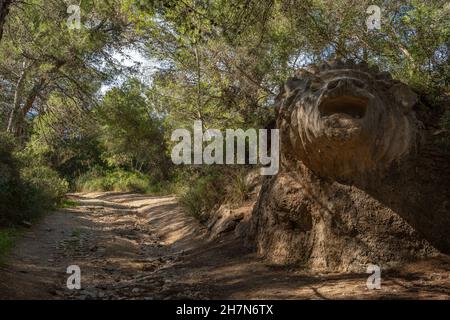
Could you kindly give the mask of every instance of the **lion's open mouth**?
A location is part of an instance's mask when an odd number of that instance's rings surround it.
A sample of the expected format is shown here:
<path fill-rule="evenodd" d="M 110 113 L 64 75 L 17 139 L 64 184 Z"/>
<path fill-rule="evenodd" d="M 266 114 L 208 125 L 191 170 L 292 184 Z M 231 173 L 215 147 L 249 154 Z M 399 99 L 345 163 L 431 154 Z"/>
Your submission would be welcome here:
<path fill-rule="evenodd" d="M 366 113 L 368 103 L 368 99 L 363 97 L 347 96 L 341 96 L 339 97 L 331 97 L 324 99 L 319 106 L 319 110 L 322 116 L 329 116 L 337 114 L 346 115 L 352 118 L 358 119 L 363 118 Z"/>

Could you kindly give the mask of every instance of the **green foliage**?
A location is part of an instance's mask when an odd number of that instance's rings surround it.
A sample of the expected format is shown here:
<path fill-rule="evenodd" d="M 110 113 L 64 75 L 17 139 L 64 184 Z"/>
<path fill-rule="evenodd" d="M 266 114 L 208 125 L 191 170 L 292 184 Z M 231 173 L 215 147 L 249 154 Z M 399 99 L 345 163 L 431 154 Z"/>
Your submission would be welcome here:
<path fill-rule="evenodd" d="M 74 200 L 65 198 L 66 199 L 63 199 L 60 205 L 60 208 L 74 208 L 78 206 L 79 206 L 79 202 Z"/>
<path fill-rule="evenodd" d="M 247 180 L 248 170 L 244 169 L 237 169 L 227 176 L 229 181 L 227 191 L 227 200 L 231 203 L 237 205 L 241 204 L 243 201 L 247 200 L 250 192 L 251 187 Z"/>
<path fill-rule="evenodd" d="M 46 210 L 53 208 L 59 205 L 67 192 L 69 186 L 67 181 L 59 177 L 58 173 L 49 167 L 41 166 L 33 166 L 31 167 L 26 167 L 22 169 L 21 176 L 23 180 L 31 191 L 31 194 L 28 195 L 28 201 L 33 203 L 39 208 Z"/>
<path fill-rule="evenodd" d="M 217 176 L 219 175 L 211 176 L 203 176 L 196 179 L 190 186 L 186 192 L 182 194 L 180 201 L 181 205 L 186 209 L 188 213 L 203 222 L 209 218 L 209 215 L 214 207 L 221 202 L 223 195 L 220 191 L 223 186 Z"/>
<path fill-rule="evenodd" d="M 107 164 L 111 167 L 117 167 L 131 172 L 135 171 L 147 174 L 158 179 L 163 179 L 167 177 L 169 166 L 169 160 L 166 155 L 166 150 L 163 138 L 163 129 L 162 124 L 153 111 L 147 101 L 143 91 L 143 85 L 136 80 L 132 79 L 124 84 L 121 88 L 115 88 L 109 91 L 104 98 L 103 102 L 96 111 L 101 128 L 99 138 L 104 151 L 103 156 Z"/>
<path fill-rule="evenodd" d="M 146 193 L 154 195 L 171 195 L 180 194 L 183 187 L 183 184 L 182 184 L 178 181 L 171 179 L 167 180 L 159 181 L 154 181 L 150 184 L 146 190 Z"/>
<path fill-rule="evenodd" d="M 31 136 L 23 151 L 28 159 L 33 159 L 34 162 L 52 167 L 61 175 L 71 182 L 79 175 L 88 171 L 93 167 L 99 165 L 104 165 L 101 156 L 102 151 L 98 139 L 99 133 L 98 131 L 99 127 L 97 123 L 91 119 L 89 113 L 81 113 L 73 104 L 60 111 L 42 114 L 34 119 L 33 131 Z M 58 96 L 53 96 L 48 103 L 56 106 L 63 101 Z M 69 117 L 72 121 L 66 121 Z"/>
<path fill-rule="evenodd" d="M 74 184 L 77 179 L 77 189 L 90 190 L 133 190 L 141 192 L 145 190 L 149 179 L 164 179 L 168 174 L 169 164 L 163 139 L 163 130 L 161 122 L 150 110 L 143 93 L 143 87 L 137 80 L 130 80 L 119 88 L 114 88 L 107 92 L 102 102 L 93 112 L 87 113 L 80 112 L 75 105 L 70 104 L 60 111 L 43 114 L 34 119 L 33 135 L 22 153 L 35 163 L 52 167 Z M 48 103 L 56 105 L 63 102 L 58 96 L 53 96 Z M 129 177 L 124 176 L 126 170 Z M 73 121 L 67 121 L 71 116 Z M 102 174 L 97 174 L 99 169 Z"/>
<path fill-rule="evenodd" d="M 13 138 L 8 134 L 0 132 L 0 225 L 4 225 L 10 222 L 15 221 L 24 209 L 24 196 L 23 192 L 25 187 L 20 178 L 20 169 L 16 160 L 13 154 L 15 150 L 15 143 Z"/>
<path fill-rule="evenodd" d="M 179 194 L 182 187 L 182 185 L 179 181 L 169 180 L 157 180 L 147 175 L 137 172 L 132 172 L 117 168 L 112 170 L 104 169 L 100 167 L 96 167 L 90 171 L 79 176 L 75 182 L 75 187 L 76 191 L 85 192 L 112 191 L 145 193 L 149 194 L 158 195 Z"/>
<path fill-rule="evenodd" d="M 151 22 L 146 26 L 151 36 L 148 43 L 150 56 L 159 58 L 163 67 L 156 75 L 151 91 L 154 105 L 165 114 L 167 128 L 189 127 L 194 120 L 202 120 L 206 127 L 221 128 L 239 126 L 264 126 L 273 119 L 272 105 L 280 83 L 297 68 L 326 59 L 336 58 L 366 60 L 372 65 L 376 65 L 423 92 L 435 95 L 448 95 L 449 66 L 448 59 L 450 28 L 448 21 L 448 2 L 441 0 L 426 1 L 414 0 L 396 2 L 376 1 L 326 0 L 312 1 L 297 0 L 289 1 L 253 1 L 229 0 L 209 2 L 191 0 L 172 3 L 157 10 L 148 7 L 146 13 Z M 382 8 L 381 29 L 368 32 L 366 24 L 367 8 L 374 4 Z"/>
<path fill-rule="evenodd" d="M 70 180 L 74 189 L 85 191 L 123 191 L 144 192 L 151 186 L 153 192 L 160 192 L 167 187 L 163 180 L 168 176 L 169 163 L 163 139 L 163 130 L 161 122 L 151 111 L 143 93 L 144 86 L 135 80 L 130 80 L 119 88 L 114 88 L 107 92 L 101 104 L 91 113 L 80 112 L 72 102 L 61 111 L 42 114 L 34 119 L 33 133 L 25 148 L 21 153 L 22 158 L 27 159 L 36 166 L 47 166 L 55 169 L 60 174 Z M 56 95 L 51 97 L 48 103 L 55 106 L 64 102 Z M 157 183 L 150 184 L 150 181 L 162 181 Z M 66 120 L 72 117 L 72 121 Z"/>
<path fill-rule="evenodd" d="M 247 200 L 250 192 L 250 185 L 246 179 L 248 172 L 248 168 L 232 167 L 226 168 L 215 166 L 198 169 L 194 169 L 187 173 L 180 174 L 178 179 L 183 180 L 175 190 L 180 197 L 180 202 L 189 214 L 203 222 L 207 220 L 212 213 L 216 209 L 225 201 L 233 206 L 239 206 L 243 201 Z"/>
<path fill-rule="evenodd" d="M 224 169 L 223 167 L 215 166 L 210 167 L 194 168 L 191 170 L 187 170 L 179 176 L 181 184 L 176 190 L 180 197 L 180 203 L 185 208 L 188 213 L 203 222 L 207 220 L 212 212 L 226 199 L 237 205 L 247 198 L 248 188 L 244 179 L 244 170 L 233 168 Z"/>
<path fill-rule="evenodd" d="M 82 20 L 80 29 L 69 29 L 67 25 L 68 15 L 68 2 L 63 0 L 34 0 L 27 3 L 15 2 L 8 15 L 8 22 L 0 48 L 0 77 L 6 98 L 11 102 L 6 110 L 8 114 L 14 109 L 11 131 L 21 136 L 28 112 L 40 113 L 47 99 L 51 94 L 59 93 L 65 101 L 79 101 L 80 108 L 87 108 L 89 102 L 95 101 L 94 97 L 103 82 L 112 80 L 120 69 L 111 56 L 116 48 L 118 49 L 123 44 L 120 37 L 125 28 L 126 22 L 120 11 L 120 1 L 91 0 L 80 3 Z M 39 103 L 41 107 L 34 105 Z"/>
<path fill-rule="evenodd" d="M 149 187 L 151 183 L 149 177 L 139 172 L 131 172 L 118 169 L 111 171 L 107 171 L 97 168 L 78 177 L 75 184 L 77 190 L 85 192 L 102 191 L 112 191 L 135 192 L 145 192 Z"/>
<path fill-rule="evenodd" d="M 14 246 L 16 240 L 20 233 L 20 231 L 15 228 L 2 228 L 4 229 L 0 229 L 0 262 L 1 264 L 3 258 L 8 251 Z"/>
<path fill-rule="evenodd" d="M 65 180 L 60 178 L 56 172 L 48 167 L 36 165 L 31 160 L 27 161 L 23 158 L 23 155 L 18 156 L 15 152 L 16 146 L 13 138 L 8 134 L 0 133 L 0 225 L 8 225 L 20 222 L 26 219 L 32 219 L 40 214 L 57 206 L 68 189 L 68 184 Z"/>

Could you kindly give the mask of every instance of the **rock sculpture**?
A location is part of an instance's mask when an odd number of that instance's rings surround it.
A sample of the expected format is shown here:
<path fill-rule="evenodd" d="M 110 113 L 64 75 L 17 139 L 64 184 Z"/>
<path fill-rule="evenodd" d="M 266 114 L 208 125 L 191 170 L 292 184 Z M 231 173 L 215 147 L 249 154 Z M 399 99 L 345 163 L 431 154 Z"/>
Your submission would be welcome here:
<path fill-rule="evenodd" d="M 389 267 L 401 262 L 437 254 L 439 250 L 449 252 L 450 217 L 449 166 L 444 162 L 430 161 L 428 131 L 416 117 L 415 107 L 419 97 L 406 85 L 385 73 L 361 63 L 336 61 L 300 70 L 282 88 L 276 100 L 277 126 L 280 130 L 281 148 L 281 169 L 277 175 L 267 179 L 264 183 L 252 216 L 250 234 L 260 254 L 275 263 L 297 263 L 314 270 L 337 271 L 364 271 L 367 263 Z"/>

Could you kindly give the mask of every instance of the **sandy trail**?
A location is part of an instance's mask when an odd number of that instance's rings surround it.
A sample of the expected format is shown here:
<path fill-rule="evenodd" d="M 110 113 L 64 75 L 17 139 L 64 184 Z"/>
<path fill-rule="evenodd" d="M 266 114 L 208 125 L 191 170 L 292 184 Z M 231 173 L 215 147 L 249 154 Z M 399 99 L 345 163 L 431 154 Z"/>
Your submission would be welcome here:
<path fill-rule="evenodd" d="M 271 266 L 258 259 L 255 254 L 245 249 L 239 239 L 229 235 L 214 241 L 207 240 L 207 232 L 198 222 L 184 213 L 178 205 L 176 199 L 170 196 L 160 197 L 121 193 L 93 193 L 72 195 L 80 204 L 77 208 L 61 210 L 48 215 L 38 224 L 30 229 L 7 258 L 5 265 L 0 266 L 0 299 L 336 299 L 429 298 L 450 299 L 450 257 L 443 256 L 407 265 L 400 269 L 382 273 L 382 289 L 369 291 L 366 286 L 367 274 L 312 274 L 298 268 Z M 81 270 L 81 290 L 70 290 L 65 286 L 69 275 L 65 272 L 69 265 L 78 265 Z"/>

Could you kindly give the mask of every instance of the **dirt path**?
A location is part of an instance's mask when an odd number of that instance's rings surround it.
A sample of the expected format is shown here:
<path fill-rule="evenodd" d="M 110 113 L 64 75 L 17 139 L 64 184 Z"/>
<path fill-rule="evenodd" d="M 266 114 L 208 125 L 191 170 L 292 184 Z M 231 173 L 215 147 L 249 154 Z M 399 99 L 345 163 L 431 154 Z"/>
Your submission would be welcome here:
<path fill-rule="evenodd" d="M 8 258 L 6 264 L 0 267 L 0 299 L 184 299 L 286 299 L 387 298 L 450 298 L 450 257 L 444 256 L 408 265 L 398 270 L 382 274 L 382 289 L 369 291 L 366 287 L 367 274 L 312 274 L 295 268 L 270 266 L 256 258 L 254 254 L 245 250 L 239 240 L 229 236 L 216 241 L 206 241 L 206 231 L 193 219 L 186 216 L 178 206 L 175 197 L 159 197 L 114 193 L 73 195 L 80 204 L 77 208 L 63 210 L 47 215 L 43 221 L 28 231 Z M 81 290 L 70 290 L 66 288 L 66 268 L 70 265 L 78 265 L 81 270 Z"/>

